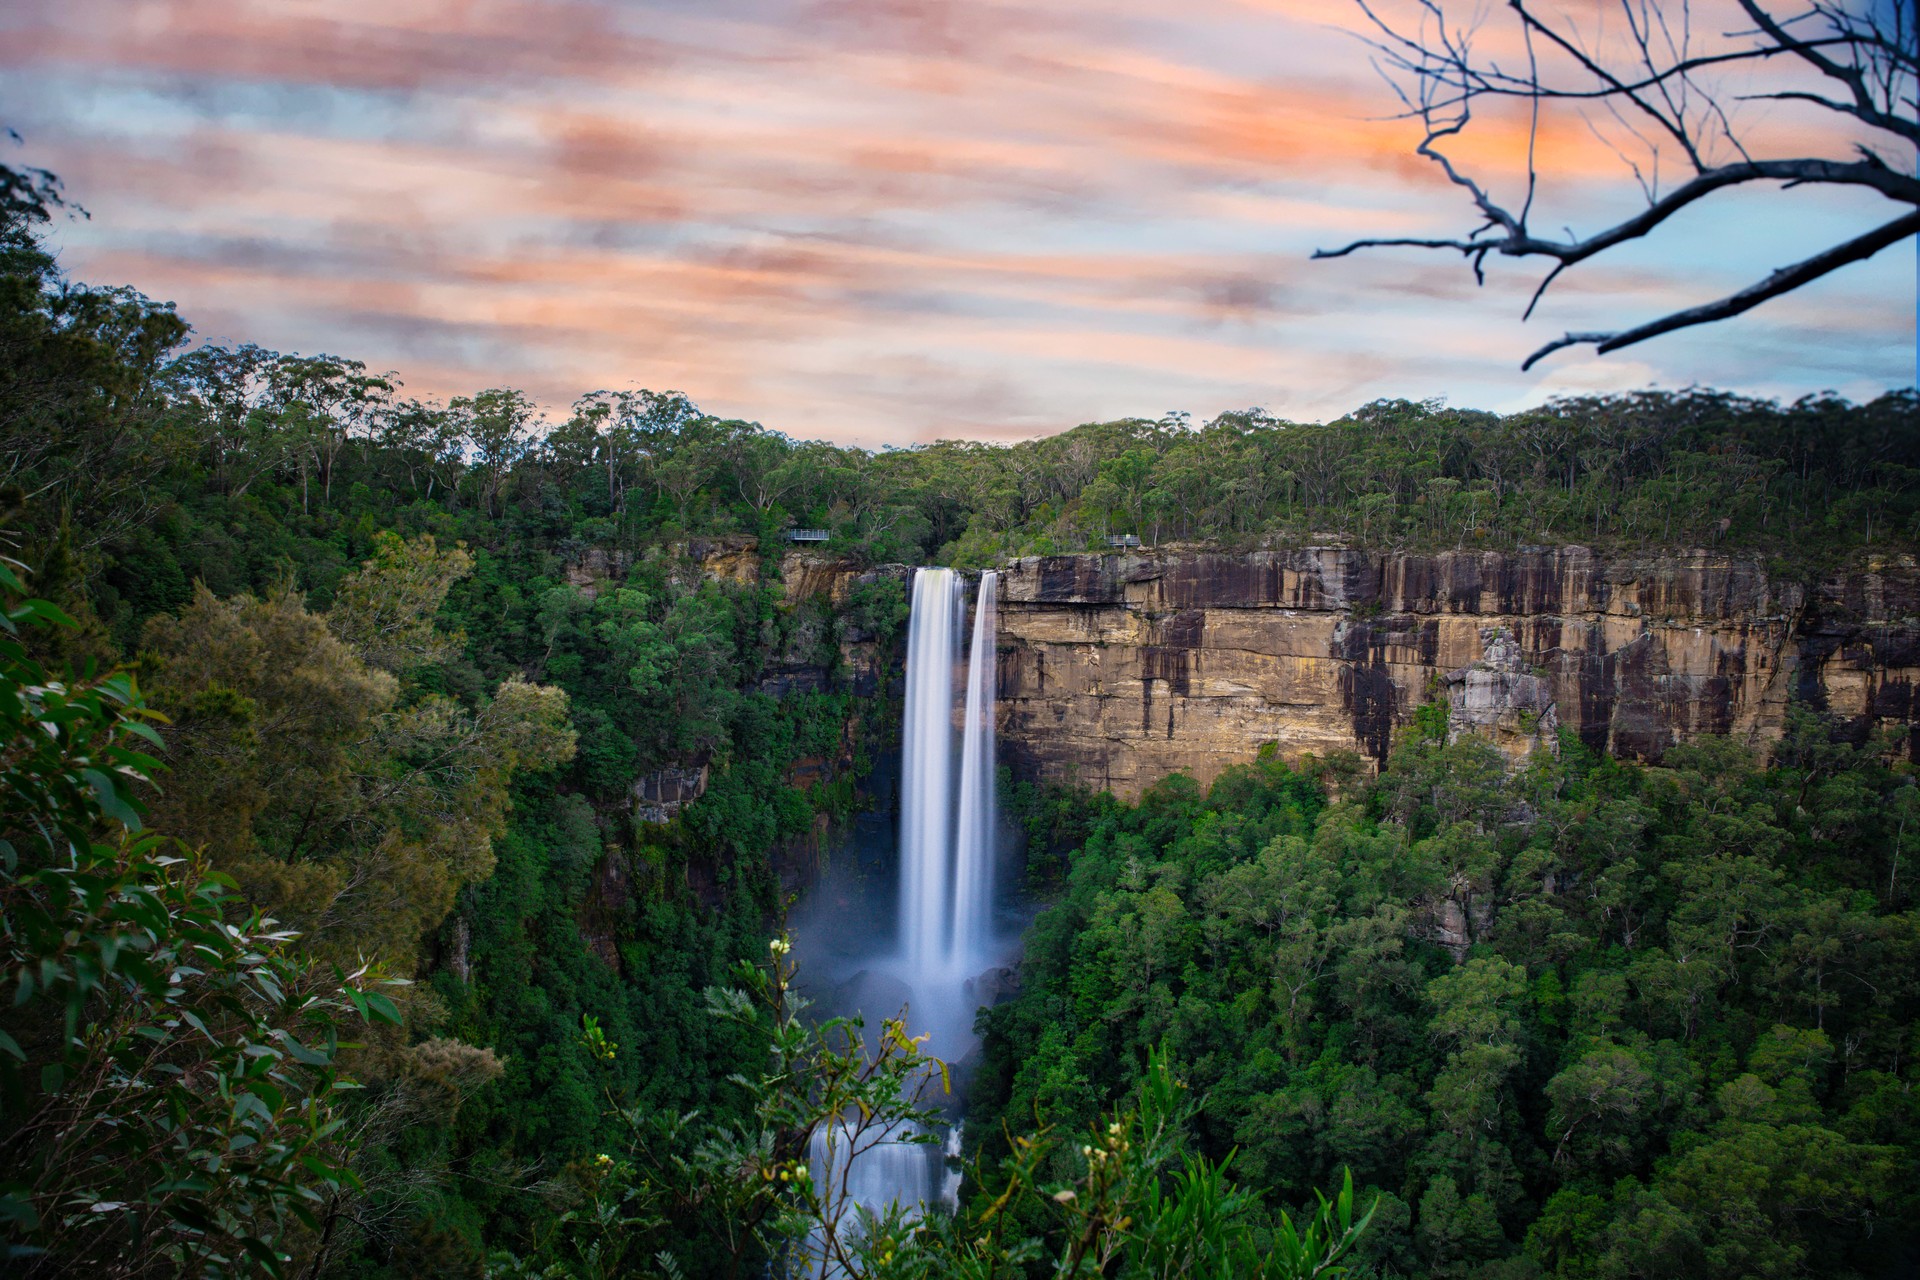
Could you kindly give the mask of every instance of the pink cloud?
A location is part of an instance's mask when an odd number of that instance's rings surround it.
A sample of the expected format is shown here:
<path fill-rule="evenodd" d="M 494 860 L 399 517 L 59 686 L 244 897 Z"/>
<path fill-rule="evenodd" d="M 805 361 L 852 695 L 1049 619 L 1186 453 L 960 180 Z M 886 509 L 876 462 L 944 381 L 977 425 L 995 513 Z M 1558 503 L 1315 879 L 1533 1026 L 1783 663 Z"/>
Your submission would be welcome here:
<path fill-rule="evenodd" d="M 538 4 L 514 0 L 400 0 L 334 4 L 245 0 L 142 0 L 130 5 L 107 0 L 22 0 L 0 62 L 20 66 L 50 63 L 376 90 L 412 90 L 491 79 L 624 79 L 666 60 L 671 54 L 659 41 L 632 34 L 613 19 L 618 9 L 591 3 Z"/>
<path fill-rule="evenodd" d="M 37 101 L 72 105 L 72 119 L 46 116 L 34 139 L 98 218 L 61 231 L 74 270 L 100 280 L 129 280 L 216 322 L 220 335 L 360 355 L 437 394 L 516 382 L 559 404 L 593 385 L 673 384 L 732 413 L 843 436 L 1016 433 L 1218 396 L 1205 410 L 1263 401 L 1335 411 L 1385 385 L 1414 395 L 1477 387 L 1520 396 L 1551 387 L 1551 370 L 1520 378 L 1512 366 L 1564 316 L 1641 314 L 1722 284 L 1729 268 L 1681 253 L 1569 276 L 1535 327 L 1517 324 L 1532 272 L 1505 268 L 1481 291 L 1456 259 L 1404 254 L 1310 265 L 1307 251 L 1358 234 L 1449 234 L 1471 226 L 1471 206 L 1413 148 L 1411 125 L 1377 120 L 1392 104 L 1326 5 L 1203 0 L 1175 15 L 1150 0 L 1004 5 L 975 0 L 861 0 L 678 9 L 500 0 L 64 2 L 27 0 L 8 17 L 0 60 Z M 1542 165 L 1578 216 L 1621 170 L 1610 145 L 1576 120 L 1552 120 L 1541 137 Z M 1524 179 L 1525 118 L 1489 111 L 1458 151 L 1508 192 Z M 1911 320 L 1911 289 L 1882 288 L 1869 314 Z M 1676 381 L 1751 367 L 1732 358 L 1670 369 Z"/>

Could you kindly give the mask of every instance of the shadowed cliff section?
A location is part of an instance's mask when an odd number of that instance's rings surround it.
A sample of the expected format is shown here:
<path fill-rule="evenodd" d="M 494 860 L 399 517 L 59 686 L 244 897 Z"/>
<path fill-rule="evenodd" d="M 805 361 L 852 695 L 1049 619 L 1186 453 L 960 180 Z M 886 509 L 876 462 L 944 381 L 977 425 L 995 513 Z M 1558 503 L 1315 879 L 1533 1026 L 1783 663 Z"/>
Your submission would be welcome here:
<path fill-rule="evenodd" d="M 1105 787 L 1125 796 L 1178 769 L 1205 781 L 1274 741 L 1286 757 L 1348 750 L 1382 761 L 1395 731 L 1421 703 L 1447 697 L 1462 721 L 1518 756 L 1566 726 L 1592 748 L 1654 761 L 1672 744 L 1705 734 L 1731 733 L 1762 745 L 1778 734 L 1787 704 L 1797 698 L 1865 731 L 1920 720 L 1912 688 L 1920 674 L 1920 572 L 1910 557 L 1889 558 L 1805 584 L 1773 579 L 1758 559 L 1703 551 L 1610 559 L 1578 545 L 1503 552 L 1385 553 L 1326 547 L 1229 552 L 1180 547 L 1142 553 L 1024 558 L 1010 565 L 1001 625 L 1001 712 L 1008 758 L 1021 775 Z"/>

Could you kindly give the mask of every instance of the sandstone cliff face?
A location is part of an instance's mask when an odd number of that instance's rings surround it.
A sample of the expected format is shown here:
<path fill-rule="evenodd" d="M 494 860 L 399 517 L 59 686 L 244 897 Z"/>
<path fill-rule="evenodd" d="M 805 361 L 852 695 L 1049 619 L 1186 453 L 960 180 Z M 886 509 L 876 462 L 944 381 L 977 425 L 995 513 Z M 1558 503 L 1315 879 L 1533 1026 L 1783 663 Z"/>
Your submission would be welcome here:
<path fill-rule="evenodd" d="M 1020 774 L 1132 793 L 1178 769 L 1204 782 L 1273 741 L 1285 757 L 1350 750 L 1379 762 L 1416 705 L 1446 697 L 1454 729 L 1482 732 L 1516 755 L 1571 727 L 1587 745 L 1632 758 L 1657 759 L 1669 745 L 1703 733 L 1733 733 L 1759 744 L 1776 736 L 1795 697 L 1859 726 L 1920 723 L 1920 570 L 1907 558 L 1836 576 L 1813 587 L 1773 581 L 1755 560 L 1704 552 L 1612 560 L 1579 546 L 1501 553 L 1381 554 L 1334 547 L 1230 553 L 1195 550 L 1017 560 L 1004 578 L 1000 652 L 1002 751 Z"/>
<path fill-rule="evenodd" d="M 889 656 L 880 652 L 881 637 L 864 630 L 843 613 L 857 587 L 889 580 L 911 587 L 912 566 L 893 564 L 860 570 L 834 557 L 792 551 L 781 560 L 781 574 L 787 607 L 792 608 L 809 599 L 823 602 L 839 619 L 836 642 L 849 691 L 864 697 L 888 693 L 881 686 L 882 674 Z M 816 668 L 822 689 L 826 684 L 826 671 Z"/>
<path fill-rule="evenodd" d="M 1809 585 L 1772 579 L 1756 559 L 1702 551 L 1610 558 L 1578 545 L 1511 552 L 1381 553 L 1333 547 L 1229 552 L 1190 548 L 1015 560 L 1003 577 L 999 652 L 1001 752 L 1020 776 L 1109 788 L 1124 797 L 1179 769 L 1205 782 L 1274 742 L 1286 758 L 1351 750 L 1377 763 L 1419 704 L 1445 698 L 1452 732 L 1485 735 L 1515 758 L 1553 742 L 1563 726 L 1593 748 L 1648 761 L 1690 736 L 1730 732 L 1760 746 L 1778 735 L 1795 699 L 1858 727 L 1920 724 L 1920 566 L 1901 556 Z M 780 562 L 788 607 L 819 601 L 840 653 L 840 677 L 854 693 L 881 696 L 890 657 L 841 613 L 859 584 L 911 577 L 908 565 L 860 569 L 828 555 L 792 550 Z M 750 581 L 762 564 L 750 538 L 696 540 L 670 550 L 706 577 Z M 764 690 L 776 694 L 828 685 L 810 642 L 765 675 Z M 586 592 L 626 566 L 582 562 L 572 573 Z M 1920 731 L 1907 744 L 1920 761 Z"/>

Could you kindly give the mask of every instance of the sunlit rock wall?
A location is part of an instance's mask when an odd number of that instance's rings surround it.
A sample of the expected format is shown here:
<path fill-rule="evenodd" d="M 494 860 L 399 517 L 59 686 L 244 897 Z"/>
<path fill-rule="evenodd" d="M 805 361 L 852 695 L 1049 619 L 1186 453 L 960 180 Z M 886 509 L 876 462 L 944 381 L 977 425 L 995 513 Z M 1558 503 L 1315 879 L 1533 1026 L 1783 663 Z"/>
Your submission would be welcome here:
<path fill-rule="evenodd" d="M 1517 759 L 1571 728 L 1587 745 L 1631 758 L 1656 759 L 1672 744 L 1703 733 L 1733 733 L 1761 747 L 1779 734 L 1787 706 L 1797 698 L 1857 729 L 1920 723 L 1920 570 L 1910 557 L 1892 557 L 1807 584 L 1773 578 L 1756 558 L 1694 550 L 1661 556 L 1608 556 L 1572 545 L 1515 552 L 1383 553 L 1331 547 L 1235 552 L 1189 548 L 1015 560 L 1003 580 L 999 652 L 1002 757 L 1022 776 L 1076 782 L 1129 795 L 1178 769 L 1205 781 L 1274 742 L 1285 757 L 1351 751 L 1378 763 L 1416 706 L 1446 700 L 1451 732 L 1484 735 Z M 822 552 L 788 550 L 779 563 L 787 607 L 819 610 L 761 678 L 772 694 L 831 687 L 881 696 L 899 658 L 845 612 L 861 583 L 910 579 L 910 566 L 861 567 Z M 746 582 L 766 569 L 750 538 L 696 540 L 668 550 L 702 576 Z M 626 564 L 605 556 L 568 569 L 585 594 L 624 574 Z"/>
<path fill-rule="evenodd" d="M 1384 554 L 1329 547 L 1235 553 L 1192 550 L 1021 559 L 1008 568 L 1001 617 L 1002 750 L 1021 774 L 1132 793 L 1177 769 L 1205 781 L 1272 741 L 1286 757 L 1351 750 L 1379 762 L 1417 705 L 1446 698 L 1455 730 L 1481 732 L 1518 756 L 1568 727 L 1590 746 L 1633 758 L 1657 759 L 1669 745 L 1703 733 L 1733 733 L 1761 745 L 1779 734 L 1787 704 L 1796 697 L 1860 727 L 1920 721 L 1912 690 L 1920 671 L 1920 573 L 1910 559 L 1892 560 L 1806 586 L 1772 580 L 1756 560 L 1705 552 L 1610 559 L 1578 546 L 1499 553 Z"/>

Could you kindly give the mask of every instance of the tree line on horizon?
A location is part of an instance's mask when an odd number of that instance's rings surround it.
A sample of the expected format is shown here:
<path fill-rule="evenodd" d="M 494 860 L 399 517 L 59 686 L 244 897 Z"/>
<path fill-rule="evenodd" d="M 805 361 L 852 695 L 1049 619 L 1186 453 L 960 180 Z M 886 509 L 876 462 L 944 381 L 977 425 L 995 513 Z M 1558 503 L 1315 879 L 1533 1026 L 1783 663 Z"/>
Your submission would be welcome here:
<path fill-rule="evenodd" d="M 1235 544 L 1332 541 L 1395 549 L 1492 548 L 1575 542 L 1637 548 L 1680 545 L 1841 554 L 1862 546 L 1911 544 L 1920 515 L 1920 397 L 1906 388 L 1859 406 L 1827 394 L 1785 404 L 1703 389 L 1560 399 L 1505 416 L 1427 402 L 1375 401 L 1329 423 L 1289 423 L 1255 408 L 1196 423 L 1183 414 L 1095 423 L 1009 446 L 953 440 L 878 451 L 791 438 L 756 423 L 707 415 L 680 392 L 592 392 L 555 423 L 521 392 L 498 388 L 436 404 L 402 397 L 393 375 L 372 376 L 359 361 L 198 346 L 152 370 L 158 466 L 169 448 L 190 451 L 211 492 L 241 499 L 268 476 L 307 514 L 355 484 L 388 487 L 427 503 L 444 496 L 493 518 L 507 505 L 578 504 L 588 540 L 632 549 L 653 538 L 746 532 L 769 538 L 794 525 L 828 531 L 828 549 L 866 560 L 988 565 L 1014 556 L 1104 549 L 1109 536 Z"/>
<path fill-rule="evenodd" d="M 1701 546 L 1781 553 L 1796 567 L 1826 566 L 1860 548 L 1911 546 L 1920 535 L 1920 394 L 1896 388 L 1863 405 L 1825 394 L 1786 404 L 1701 388 L 1573 398 L 1506 415 L 1405 401 L 1374 401 L 1330 423 L 1288 423 L 1255 408 L 1197 423 L 1182 414 L 1094 423 L 1010 446 L 958 441 L 875 451 L 793 439 L 755 423 L 708 415 L 680 392 L 591 392 L 553 421 L 521 391 L 496 388 L 438 403 L 409 398 L 395 377 L 351 359 L 194 344 L 183 318 L 126 286 L 93 287 L 66 279 L 36 233 L 60 208 L 53 178 L 7 168 L 6 309 L 0 336 L 0 501 L 15 506 L 15 540 L 41 558 L 58 546 L 79 565 L 106 618 L 141 615 L 143 592 L 178 604 L 191 582 L 262 584 L 245 550 L 182 534 L 185 507 L 247 509 L 285 527 L 382 506 L 445 532 L 450 512 L 566 528 L 567 547 L 628 550 L 693 534 L 754 533 L 770 540 L 792 525 L 828 530 L 827 549 L 863 560 L 984 566 L 1014 556 L 1104 549 L 1110 536 L 1233 544 L 1334 541 L 1383 548 L 1497 548 L 1571 542 L 1630 548 Z M 321 592 L 372 545 L 364 532 L 330 567 L 302 566 L 304 590 Z M 146 558 L 155 581 L 101 584 L 99 564 Z"/>

